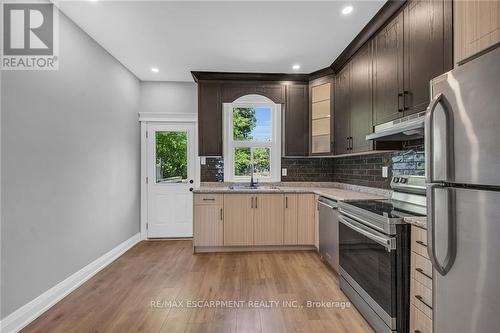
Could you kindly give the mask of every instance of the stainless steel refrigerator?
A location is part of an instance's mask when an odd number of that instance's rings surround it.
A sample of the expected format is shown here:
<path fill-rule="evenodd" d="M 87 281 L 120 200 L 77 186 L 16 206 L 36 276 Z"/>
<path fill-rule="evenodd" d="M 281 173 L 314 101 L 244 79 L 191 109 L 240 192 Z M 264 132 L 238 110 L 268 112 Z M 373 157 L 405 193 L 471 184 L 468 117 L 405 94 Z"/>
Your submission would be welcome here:
<path fill-rule="evenodd" d="M 433 327 L 435 333 L 487 333 L 500 331 L 500 46 L 475 59 L 432 80 L 431 85 L 432 100 L 428 108 L 425 123 L 426 174 L 428 185 L 427 189 L 428 233 L 428 250 L 433 266 Z"/>

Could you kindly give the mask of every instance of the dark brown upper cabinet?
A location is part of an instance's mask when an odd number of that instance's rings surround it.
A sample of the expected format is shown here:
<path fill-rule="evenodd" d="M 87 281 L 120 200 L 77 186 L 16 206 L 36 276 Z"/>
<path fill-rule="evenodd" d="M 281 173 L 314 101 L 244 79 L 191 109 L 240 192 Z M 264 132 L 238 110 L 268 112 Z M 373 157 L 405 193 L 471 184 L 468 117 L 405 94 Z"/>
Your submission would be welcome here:
<path fill-rule="evenodd" d="M 335 153 L 340 154 L 366 152 L 372 150 L 372 142 L 366 140 L 366 135 L 372 132 L 372 42 L 367 42 L 342 69 L 337 76 L 335 99 Z"/>
<path fill-rule="evenodd" d="M 283 109 L 287 110 L 287 103 L 289 103 L 289 115 L 286 119 L 284 134 L 287 140 L 284 155 L 303 156 L 308 155 L 308 79 L 301 74 L 260 74 L 193 72 L 193 76 L 198 84 L 198 124 L 199 156 L 223 156 L 223 150 L 223 113 L 222 109 L 223 103 L 231 103 L 243 96 L 251 94 L 257 94 L 267 97 L 275 103 L 284 105 Z M 291 87 L 287 97 L 286 88 L 289 83 Z M 244 80 L 251 77 L 251 80 Z"/>
<path fill-rule="evenodd" d="M 309 153 L 309 131 L 308 92 L 308 84 L 291 84 L 286 86 L 286 98 L 283 115 L 284 133 L 284 150 L 283 155 L 288 156 L 307 156 Z"/>
<path fill-rule="evenodd" d="M 284 106 L 283 156 L 327 155 L 362 152 L 374 149 L 396 149 L 382 141 L 374 143 L 365 140 L 366 135 L 372 132 L 374 126 L 425 110 L 429 102 L 429 80 L 452 68 L 452 2 L 447 0 L 411 0 L 404 2 L 390 0 L 335 61 L 331 67 L 309 74 L 231 73 L 209 72 L 191 72 L 198 85 L 199 156 L 222 156 L 222 103 L 230 103 L 242 96 L 249 94 L 260 94 Z"/>
<path fill-rule="evenodd" d="M 350 70 L 350 94 L 351 98 L 350 107 L 350 151 L 354 153 L 363 152 L 372 150 L 372 141 L 367 141 L 365 136 L 373 132 L 372 119 L 372 42 L 369 41 L 355 54 L 351 61 Z"/>
<path fill-rule="evenodd" d="M 425 110 L 430 101 L 430 94 L 429 83 L 431 79 L 451 69 L 453 64 L 452 51 L 452 29 L 451 18 L 452 14 L 451 1 L 437 0 L 421 0 L 419 1 L 410 1 L 404 10 L 404 84 L 404 97 L 403 106 L 405 115 L 411 114 Z"/>
<path fill-rule="evenodd" d="M 285 85 L 278 83 L 271 83 L 255 82 L 249 83 L 232 82 L 228 83 L 223 83 L 221 88 L 222 92 L 222 103 L 230 103 L 243 96 L 251 94 L 256 94 L 264 96 L 268 98 L 274 102 L 274 103 L 281 104 L 285 103 Z"/>
<path fill-rule="evenodd" d="M 350 109 L 351 99 L 350 76 L 350 61 L 337 73 L 335 80 L 335 92 L 334 131 L 334 140 L 335 154 L 345 154 L 350 152 Z"/>
<path fill-rule="evenodd" d="M 442 0 L 416 0 L 409 1 L 402 11 L 397 14 L 373 39 L 373 93 L 374 125 L 376 125 L 418 112 L 425 110 L 430 101 L 429 88 L 429 83 L 431 79 L 451 69 L 453 64 L 452 53 L 452 5 L 450 1 Z"/>
<path fill-rule="evenodd" d="M 198 147 L 199 156 L 222 156 L 223 152 L 222 139 L 222 114 L 221 91 L 220 84 L 216 83 L 199 81 L 198 84 L 198 138 L 199 142 Z"/>
<path fill-rule="evenodd" d="M 401 12 L 386 25 L 373 39 L 373 101 L 374 125 L 376 125 L 399 118 L 403 115 L 403 108 L 402 104 L 403 98 L 403 63 L 404 59 L 403 54 L 403 12 Z"/>
<path fill-rule="evenodd" d="M 277 104 L 281 104 L 286 103 L 286 89 L 284 84 L 279 83 L 277 84 L 263 84 L 257 85 L 256 90 L 256 94 L 265 96 L 266 97 L 270 99 L 275 103 Z"/>

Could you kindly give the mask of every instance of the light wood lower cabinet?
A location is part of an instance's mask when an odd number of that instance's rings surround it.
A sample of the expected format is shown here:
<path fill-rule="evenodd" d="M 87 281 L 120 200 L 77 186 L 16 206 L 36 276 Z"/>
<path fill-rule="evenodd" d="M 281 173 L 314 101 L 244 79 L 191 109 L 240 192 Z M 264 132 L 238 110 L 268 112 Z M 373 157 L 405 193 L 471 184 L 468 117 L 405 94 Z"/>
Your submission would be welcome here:
<path fill-rule="evenodd" d="M 414 226 L 412 226 L 411 231 L 411 251 L 416 253 L 428 259 L 429 259 L 427 248 L 427 233 L 426 229 L 421 228 Z"/>
<path fill-rule="evenodd" d="M 310 246 L 315 244 L 316 222 L 315 194 L 266 194 L 262 193 L 254 194 L 200 194 L 196 193 L 194 197 L 194 247 L 233 247 L 262 246 Z"/>
<path fill-rule="evenodd" d="M 195 194 L 194 199 L 194 246 L 223 246 L 223 196 L 219 194 Z"/>
<path fill-rule="evenodd" d="M 269 194 L 260 194 L 255 196 L 254 207 L 254 245 L 283 245 L 283 216 L 284 212 L 283 207 L 283 195 Z"/>
<path fill-rule="evenodd" d="M 298 245 L 315 245 L 315 198 L 314 194 L 298 194 L 297 213 L 297 241 Z"/>
<path fill-rule="evenodd" d="M 284 245 L 297 245 L 297 238 L 298 218 L 297 214 L 298 210 L 298 194 L 285 194 L 284 197 L 285 202 L 284 205 L 283 241 Z"/>
<path fill-rule="evenodd" d="M 319 251 L 319 206 L 318 202 L 319 198 L 319 195 L 315 195 L 314 197 L 315 215 L 315 225 L 314 227 L 315 231 L 314 236 L 315 240 L 314 242 L 316 250 Z"/>
<path fill-rule="evenodd" d="M 415 333 L 432 333 L 432 286 L 433 270 L 432 265 L 427 255 L 427 243 L 426 230 L 415 226 L 411 226 L 411 263 L 410 267 L 411 271 L 410 288 L 410 332 Z"/>
<path fill-rule="evenodd" d="M 415 280 L 423 285 L 428 288 L 432 288 L 432 279 L 433 271 L 432 264 L 430 260 L 412 251 L 411 256 L 411 278 L 415 279 Z"/>
<path fill-rule="evenodd" d="M 285 245 L 315 245 L 316 221 L 316 215 L 315 194 L 284 194 L 284 223 L 283 240 Z"/>
<path fill-rule="evenodd" d="M 254 195 L 240 194 L 224 194 L 224 246 L 243 246 L 254 245 L 254 210 L 253 205 L 254 199 Z"/>
<path fill-rule="evenodd" d="M 411 306 L 410 304 L 410 332 L 413 333 L 432 333 L 432 320 L 429 318 L 422 312 L 416 307 L 412 304 Z"/>
<path fill-rule="evenodd" d="M 428 317 L 432 320 L 432 289 L 426 287 L 422 284 L 414 279 L 410 279 L 410 299 L 411 303 L 415 306 L 421 311 Z"/>

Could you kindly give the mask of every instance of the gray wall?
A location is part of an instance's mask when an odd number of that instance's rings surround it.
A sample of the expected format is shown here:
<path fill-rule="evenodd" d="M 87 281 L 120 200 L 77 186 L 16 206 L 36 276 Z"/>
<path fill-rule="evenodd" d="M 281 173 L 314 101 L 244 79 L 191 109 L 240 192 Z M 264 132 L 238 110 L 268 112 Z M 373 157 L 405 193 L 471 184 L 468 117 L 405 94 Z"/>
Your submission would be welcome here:
<path fill-rule="evenodd" d="M 1 147 L 2 151 L 2 196 L 1 265 L 2 318 L 33 299 L 127 239 L 139 232 L 139 166 L 139 125 L 138 121 L 140 81 L 134 76 L 87 35 L 61 14 L 60 19 L 60 71 L 7 71 L 2 73 L 1 95 L 2 99 Z"/>
<path fill-rule="evenodd" d="M 140 108 L 140 112 L 159 112 L 180 114 L 185 113 L 197 113 L 197 85 L 193 82 L 141 82 Z"/>

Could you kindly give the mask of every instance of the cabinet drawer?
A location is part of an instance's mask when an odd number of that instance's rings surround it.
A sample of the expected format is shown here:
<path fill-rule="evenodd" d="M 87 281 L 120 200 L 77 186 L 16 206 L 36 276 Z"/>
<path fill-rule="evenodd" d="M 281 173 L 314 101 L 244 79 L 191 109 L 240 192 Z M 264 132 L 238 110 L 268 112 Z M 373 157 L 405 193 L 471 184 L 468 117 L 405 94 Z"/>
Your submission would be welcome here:
<path fill-rule="evenodd" d="M 410 333 L 420 332 L 421 333 L 432 333 L 432 320 L 429 318 L 422 312 L 416 307 L 414 305 L 410 305 Z"/>
<path fill-rule="evenodd" d="M 217 205 L 222 204 L 223 200 L 223 196 L 220 194 L 195 194 L 194 197 L 194 205 Z"/>
<path fill-rule="evenodd" d="M 412 304 L 414 305 L 427 316 L 432 319 L 432 290 L 426 287 L 422 284 L 412 278 L 410 282 L 410 299 Z"/>
<path fill-rule="evenodd" d="M 414 226 L 412 226 L 411 231 L 411 250 L 416 253 L 428 259 L 429 259 L 429 257 L 427 251 L 427 230 Z"/>
<path fill-rule="evenodd" d="M 412 251 L 411 256 L 411 277 L 417 281 L 423 284 L 426 288 L 432 289 L 432 277 L 433 271 L 432 264 L 430 260 Z"/>

